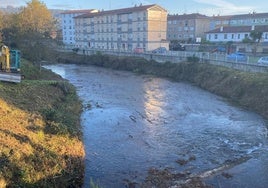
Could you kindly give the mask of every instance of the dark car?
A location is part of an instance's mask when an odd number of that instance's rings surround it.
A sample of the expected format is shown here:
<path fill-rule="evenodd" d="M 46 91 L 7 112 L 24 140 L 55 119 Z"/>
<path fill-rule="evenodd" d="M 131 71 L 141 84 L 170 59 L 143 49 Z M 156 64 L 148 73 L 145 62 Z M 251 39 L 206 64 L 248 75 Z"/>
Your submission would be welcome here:
<path fill-rule="evenodd" d="M 180 44 L 170 44 L 170 50 L 175 51 L 185 51 L 186 49 L 184 48 L 186 47 Z"/>
<path fill-rule="evenodd" d="M 167 52 L 167 49 L 164 47 L 160 47 L 156 49 L 151 52 L 157 54 L 162 54 Z"/>
<path fill-rule="evenodd" d="M 244 62 L 248 62 L 247 61 L 248 58 L 246 54 L 238 52 L 237 52 L 235 53 L 234 53 L 227 55 L 227 61 Z"/>

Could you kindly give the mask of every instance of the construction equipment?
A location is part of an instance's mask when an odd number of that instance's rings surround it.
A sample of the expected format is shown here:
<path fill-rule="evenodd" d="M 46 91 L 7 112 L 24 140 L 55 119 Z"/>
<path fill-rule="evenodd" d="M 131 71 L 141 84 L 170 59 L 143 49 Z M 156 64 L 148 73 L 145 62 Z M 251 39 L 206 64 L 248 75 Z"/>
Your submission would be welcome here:
<path fill-rule="evenodd" d="M 20 59 L 21 55 L 19 50 L 10 50 L 7 46 L 3 45 L 1 46 L 0 47 L 0 81 L 14 82 L 17 83 L 21 82 L 20 65 Z"/>

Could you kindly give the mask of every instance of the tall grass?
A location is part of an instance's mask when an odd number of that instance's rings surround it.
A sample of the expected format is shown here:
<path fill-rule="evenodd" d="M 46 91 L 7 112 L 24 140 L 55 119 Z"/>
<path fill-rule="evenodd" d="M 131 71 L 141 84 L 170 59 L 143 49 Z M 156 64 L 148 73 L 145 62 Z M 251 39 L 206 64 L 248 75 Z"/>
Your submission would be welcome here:
<path fill-rule="evenodd" d="M 0 187 L 81 187 L 83 182 L 84 164 L 83 160 L 85 155 L 83 144 L 81 140 L 80 120 L 81 104 L 72 86 L 49 71 L 43 70 L 40 75 L 39 68 L 29 62 L 23 61 L 24 66 L 22 70 L 25 74 L 26 79 L 19 84 L 6 83 L 0 82 L 0 179 Z"/>

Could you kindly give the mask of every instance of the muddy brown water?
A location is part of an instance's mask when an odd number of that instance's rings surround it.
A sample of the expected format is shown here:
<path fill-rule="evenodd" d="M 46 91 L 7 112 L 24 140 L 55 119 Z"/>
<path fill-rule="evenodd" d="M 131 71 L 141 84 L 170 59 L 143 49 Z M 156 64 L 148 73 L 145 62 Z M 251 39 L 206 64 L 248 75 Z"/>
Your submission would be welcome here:
<path fill-rule="evenodd" d="M 185 171 L 190 172 L 192 176 L 197 175 L 202 176 L 205 182 L 216 187 L 268 187 L 268 161 L 267 122 L 263 118 L 252 112 L 235 107 L 220 97 L 186 83 L 179 83 L 146 75 L 137 75 L 129 72 L 119 71 L 90 66 L 74 65 L 52 65 L 45 66 L 68 80 L 75 86 L 84 106 L 84 110 L 81 119 L 83 129 L 86 154 L 86 163 L 84 187 L 90 187 L 90 180 L 103 187 L 126 187 L 128 182 L 141 183 L 145 179 L 150 168 L 163 169 L 167 168 L 174 173 Z M 180 165 L 177 161 L 189 160 L 187 164 Z M 87 108 L 89 103 L 92 108 Z"/>

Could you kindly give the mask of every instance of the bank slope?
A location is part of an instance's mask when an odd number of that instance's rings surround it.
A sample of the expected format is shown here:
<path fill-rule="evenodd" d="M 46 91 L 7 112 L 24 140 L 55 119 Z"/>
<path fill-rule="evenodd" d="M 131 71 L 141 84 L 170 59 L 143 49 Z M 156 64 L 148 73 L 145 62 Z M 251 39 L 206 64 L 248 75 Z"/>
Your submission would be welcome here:
<path fill-rule="evenodd" d="M 0 187 L 81 187 L 83 182 L 84 164 L 83 160 L 85 155 L 81 137 L 80 120 L 81 104 L 76 94 L 74 87 L 54 74 L 50 71 L 40 69 L 29 62 L 24 60 L 22 70 L 26 78 L 22 83 L 18 84 L 0 82 Z"/>

